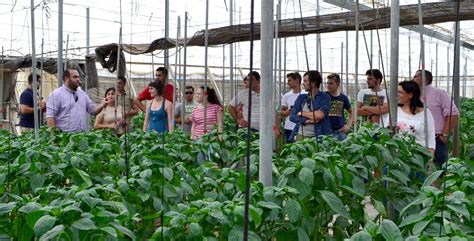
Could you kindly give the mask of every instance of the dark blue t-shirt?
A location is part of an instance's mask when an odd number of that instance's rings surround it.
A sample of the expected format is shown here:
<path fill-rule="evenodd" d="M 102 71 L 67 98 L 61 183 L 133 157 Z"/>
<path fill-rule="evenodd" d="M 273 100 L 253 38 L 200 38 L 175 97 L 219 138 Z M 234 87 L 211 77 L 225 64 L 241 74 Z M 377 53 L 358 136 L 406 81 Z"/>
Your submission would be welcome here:
<path fill-rule="evenodd" d="M 28 88 L 24 90 L 20 96 L 20 104 L 26 105 L 33 108 L 34 106 L 33 94 L 33 90 L 29 88 Z M 34 113 L 30 113 L 32 114 L 20 114 L 20 120 L 19 124 L 21 127 L 34 128 Z"/>
<path fill-rule="evenodd" d="M 350 102 L 347 96 L 341 93 L 339 96 L 333 96 L 327 92 L 326 92 L 331 98 L 331 105 L 329 113 L 329 118 L 333 132 L 341 129 L 345 125 L 344 110 L 348 110 L 352 107 L 351 106 Z"/>

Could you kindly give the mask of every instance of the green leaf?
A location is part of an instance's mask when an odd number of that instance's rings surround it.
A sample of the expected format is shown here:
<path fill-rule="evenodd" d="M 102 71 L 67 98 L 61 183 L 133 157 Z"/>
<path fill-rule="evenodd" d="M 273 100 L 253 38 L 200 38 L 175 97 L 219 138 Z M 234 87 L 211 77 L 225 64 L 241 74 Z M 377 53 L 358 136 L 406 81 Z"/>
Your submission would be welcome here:
<path fill-rule="evenodd" d="M 189 225 L 189 226 L 191 233 L 194 236 L 192 237 L 197 237 L 202 236 L 202 230 L 201 226 L 197 223 L 194 222 Z"/>
<path fill-rule="evenodd" d="M 402 182 L 405 185 L 411 181 L 408 177 L 408 176 L 401 172 L 402 171 L 396 170 L 391 170 L 390 168 L 390 173 L 394 175 L 394 176 L 398 178 L 398 180 Z"/>
<path fill-rule="evenodd" d="M 432 185 L 432 183 L 436 181 L 443 172 L 443 170 L 439 170 L 437 171 L 436 171 L 430 174 L 425 180 L 422 186 L 422 187 Z"/>
<path fill-rule="evenodd" d="M 92 186 L 93 184 L 89 175 L 85 172 L 81 170 L 76 168 L 75 170 L 79 175 L 83 181 L 83 183 L 81 185 L 82 188 L 88 188 Z"/>
<path fill-rule="evenodd" d="M 293 223 L 297 222 L 299 219 L 302 213 L 302 209 L 300 204 L 296 201 L 293 199 L 289 198 L 286 203 L 285 210 L 285 211 L 288 216 L 290 222 Z"/>
<path fill-rule="evenodd" d="M 41 173 L 37 173 L 33 175 L 30 180 L 30 187 L 32 191 L 36 191 L 34 190 L 39 187 L 43 187 L 45 182 L 45 178 L 44 175 L 40 174 Z"/>
<path fill-rule="evenodd" d="M 257 227 L 258 226 L 261 224 L 262 221 L 261 214 L 262 211 L 261 210 L 256 208 L 252 206 L 249 207 L 249 212 L 250 216 Z M 261 211 L 259 213 L 259 210 Z"/>
<path fill-rule="evenodd" d="M 136 240 L 136 238 L 133 232 L 130 231 L 130 230 L 115 222 L 112 222 L 111 225 L 119 231 L 124 234 L 131 238 L 132 240 Z"/>
<path fill-rule="evenodd" d="M 418 235 L 422 233 L 429 224 L 432 221 L 427 220 L 426 221 L 422 221 L 415 224 L 413 228 L 413 233 L 414 235 Z"/>
<path fill-rule="evenodd" d="M 371 241 L 372 239 L 372 238 L 368 232 L 364 230 L 362 230 L 353 235 L 350 239 L 350 241 Z"/>
<path fill-rule="evenodd" d="M 27 214 L 33 211 L 35 211 L 41 209 L 41 205 L 35 202 L 31 202 L 27 203 L 24 207 L 23 205 L 19 210 L 19 212 L 27 213 Z"/>
<path fill-rule="evenodd" d="M 299 179 L 304 183 L 310 186 L 312 186 L 314 181 L 314 177 L 313 172 L 309 169 L 305 167 L 301 169 L 299 173 Z"/>
<path fill-rule="evenodd" d="M 38 236 L 40 236 L 44 234 L 53 227 L 57 220 L 57 218 L 49 215 L 45 215 L 38 219 L 34 226 L 35 235 Z"/>
<path fill-rule="evenodd" d="M 378 164 L 378 161 L 376 157 L 372 156 L 368 155 L 370 156 L 366 156 L 367 161 L 369 164 L 371 168 L 376 168 Z"/>
<path fill-rule="evenodd" d="M 447 207 L 453 211 L 462 215 L 468 219 L 469 221 L 470 217 L 470 214 L 467 208 L 461 205 L 451 204 L 447 204 Z"/>
<path fill-rule="evenodd" d="M 350 213 L 347 211 L 344 205 L 340 199 L 333 193 L 326 191 L 318 191 L 320 192 L 322 197 L 332 210 L 337 213 L 348 219 L 351 219 Z"/>
<path fill-rule="evenodd" d="M 242 241 L 243 239 L 243 229 L 242 227 L 234 226 L 230 232 L 229 231 L 228 241 Z M 250 231 L 248 231 L 248 240 L 255 241 L 259 241 L 261 240 L 254 232 Z"/>
<path fill-rule="evenodd" d="M 63 226 L 65 225 L 59 225 L 50 230 L 40 237 L 40 240 L 52 240 L 57 237 L 61 234 L 63 233 L 65 227 Z"/>
<path fill-rule="evenodd" d="M 107 233 L 108 234 L 109 234 L 115 238 L 117 238 L 117 234 L 115 229 L 111 227 L 103 227 L 99 229 Z"/>
<path fill-rule="evenodd" d="M 301 162 L 301 164 L 302 166 L 307 168 L 311 170 L 313 170 L 314 169 L 316 165 L 316 161 L 312 159 L 308 158 L 304 158 Z"/>
<path fill-rule="evenodd" d="M 298 228 L 298 241 L 310 241 L 309 237 L 305 230 L 301 228 Z"/>
<path fill-rule="evenodd" d="M 377 200 L 373 199 L 372 199 L 374 207 L 383 217 L 386 217 L 386 212 L 385 207 L 383 203 Z"/>
<path fill-rule="evenodd" d="M 295 172 L 296 170 L 296 168 L 294 167 L 287 167 L 282 173 L 285 175 L 289 175 Z"/>
<path fill-rule="evenodd" d="M 173 178 L 173 171 L 172 169 L 168 167 L 163 167 L 165 168 L 161 168 L 160 170 L 162 174 L 168 181 L 171 181 Z"/>
<path fill-rule="evenodd" d="M 8 203 L 0 203 L 0 215 L 1 215 L 11 212 L 16 206 L 16 202 L 10 202 Z"/>
<path fill-rule="evenodd" d="M 393 221 L 386 219 L 384 220 L 383 221 L 381 227 L 381 233 L 385 240 L 390 241 L 403 241 L 403 238 L 400 231 L 396 225 Z"/>
<path fill-rule="evenodd" d="M 408 216 L 403 219 L 399 226 L 400 228 L 405 226 L 421 221 L 425 217 L 417 213 Z"/>
<path fill-rule="evenodd" d="M 281 209 L 281 207 L 273 202 L 261 201 L 259 203 L 258 201 L 258 206 L 259 206 L 270 209 Z"/>
<path fill-rule="evenodd" d="M 80 230 L 90 230 L 97 229 L 97 228 L 94 223 L 90 218 L 83 218 L 74 222 L 73 221 L 72 227 L 73 227 Z"/>

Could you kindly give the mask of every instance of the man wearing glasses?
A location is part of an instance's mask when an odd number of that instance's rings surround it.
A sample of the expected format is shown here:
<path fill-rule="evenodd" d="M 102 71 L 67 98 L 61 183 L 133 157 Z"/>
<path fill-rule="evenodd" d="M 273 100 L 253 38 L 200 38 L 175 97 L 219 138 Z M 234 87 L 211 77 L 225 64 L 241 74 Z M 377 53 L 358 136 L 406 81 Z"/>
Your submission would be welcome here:
<path fill-rule="evenodd" d="M 194 88 L 191 86 L 186 86 L 185 89 L 185 98 L 184 96 L 185 104 L 184 123 L 182 123 L 182 118 L 183 114 L 182 111 L 182 107 L 183 103 L 178 103 L 175 108 L 175 122 L 178 126 L 179 127 L 188 133 L 190 133 L 192 125 L 190 118 L 193 109 L 197 104 L 194 100 Z"/>
<path fill-rule="evenodd" d="M 75 69 L 66 69 L 63 74 L 64 85 L 54 90 L 48 98 L 46 106 L 47 108 L 46 114 L 47 122 L 49 128 L 57 128 L 66 132 L 77 132 L 86 131 L 88 128 L 88 114 L 96 116 L 109 102 L 105 97 L 100 105 L 96 106 L 85 92 L 79 88 L 80 82 L 80 77 L 79 72 Z"/>
<path fill-rule="evenodd" d="M 164 95 L 165 99 L 173 103 L 174 103 L 173 94 L 174 96 L 174 86 L 166 82 L 167 78 L 166 77 L 168 73 L 167 69 L 163 67 L 160 67 L 156 69 L 155 76 L 155 82 L 162 81 L 167 84 L 165 86 Z M 142 101 L 147 100 L 152 100 L 153 98 L 150 93 L 149 88 L 147 85 L 134 100 L 134 104 L 141 110 L 146 113 L 146 108 Z"/>
<path fill-rule="evenodd" d="M 294 136 L 297 132 L 296 140 L 300 140 L 307 138 L 318 137 L 332 133 L 332 130 L 328 115 L 329 114 L 331 97 L 328 94 L 320 91 L 319 89 L 322 82 L 322 75 L 317 71 L 309 71 L 304 74 L 303 85 L 308 94 L 301 94 L 296 100 L 289 119 L 296 124 L 292 134 Z"/>

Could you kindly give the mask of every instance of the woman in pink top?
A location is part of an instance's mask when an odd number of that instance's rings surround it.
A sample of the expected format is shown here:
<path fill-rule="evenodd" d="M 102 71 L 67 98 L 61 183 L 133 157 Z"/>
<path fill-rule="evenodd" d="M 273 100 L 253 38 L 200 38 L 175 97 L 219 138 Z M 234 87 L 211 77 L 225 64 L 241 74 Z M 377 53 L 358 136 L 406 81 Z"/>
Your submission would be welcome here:
<path fill-rule="evenodd" d="M 204 87 L 205 86 L 201 86 L 197 91 L 197 101 L 199 105 L 194 108 L 191 115 L 192 126 L 191 131 L 191 135 L 192 139 L 196 140 L 200 139 L 203 134 L 207 133 L 213 129 L 216 124 L 218 131 L 221 134 L 223 126 L 223 109 L 221 104 L 214 89 L 207 87 L 207 107 L 205 111 L 204 104 L 205 96 Z M 206 111 L 206 129 L 204 123 L 204 112 Z"/>

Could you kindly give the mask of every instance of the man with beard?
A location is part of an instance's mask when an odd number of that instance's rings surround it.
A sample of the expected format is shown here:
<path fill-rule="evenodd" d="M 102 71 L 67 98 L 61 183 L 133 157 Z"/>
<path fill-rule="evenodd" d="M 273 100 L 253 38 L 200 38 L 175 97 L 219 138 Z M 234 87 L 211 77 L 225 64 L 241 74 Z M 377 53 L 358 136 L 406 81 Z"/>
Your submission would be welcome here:
<path fill-rule="evenodd" d="M 370 69 L 366 71 L 367 82 L 368 88 L 360 90 L 357 96 L 357 101 L 358 115 L 364 117 L 364 120 L 374 123 L 381 123 L 382 119 L 387 119 L 388 111 L 387 92 L 381 86 L 383 76 L 379 69 Z"/>
<path fill-rule="evenodd" d="M 88 114 L 92 115 L 96 115 L 101 112 L 103 108 L 110 102 L 104 98 L 99 106 L 96 106 L 85 92 L 79 88 L 80 82 L 80 75 L 76 69 L 66 69 L 63 75 L 64 85 L 53 91 L 47 101 L 47 110 L 46 114 L 47 122 L 49 128 L 57 128 L 66 132 L 79 132 L 87 130 L 88 126 Z"/>

